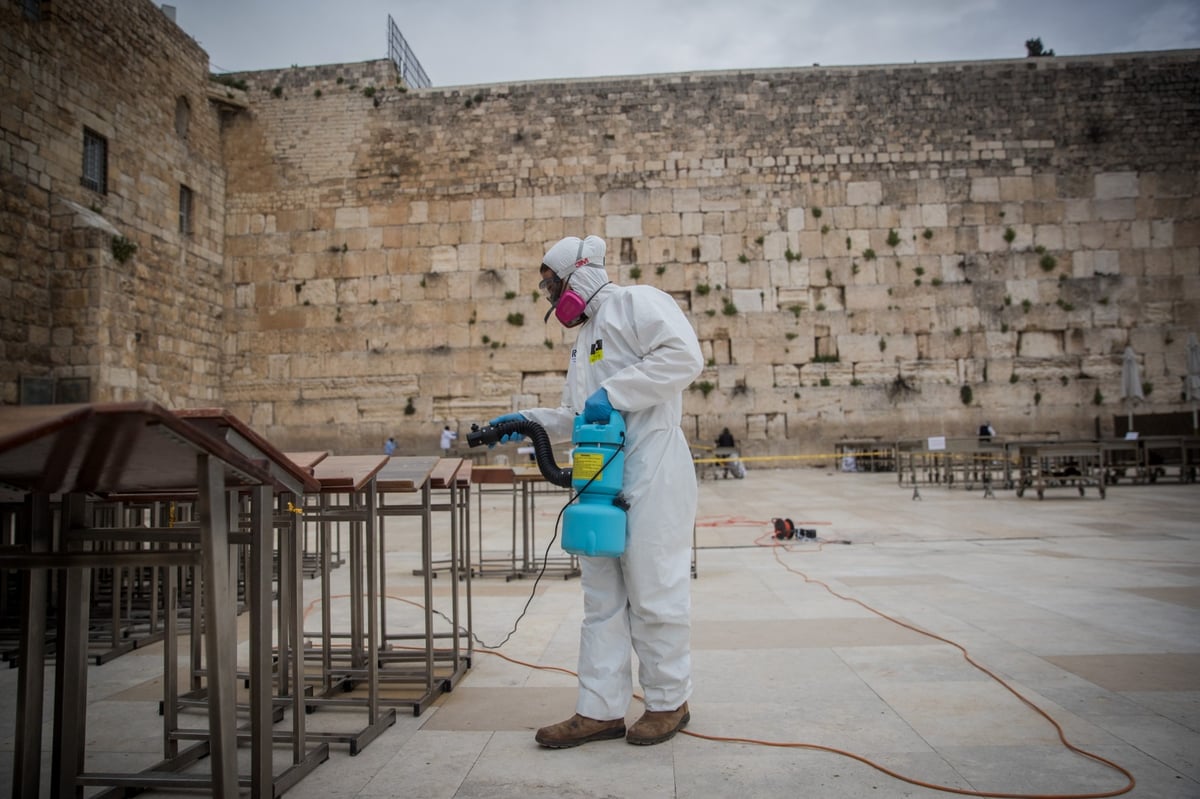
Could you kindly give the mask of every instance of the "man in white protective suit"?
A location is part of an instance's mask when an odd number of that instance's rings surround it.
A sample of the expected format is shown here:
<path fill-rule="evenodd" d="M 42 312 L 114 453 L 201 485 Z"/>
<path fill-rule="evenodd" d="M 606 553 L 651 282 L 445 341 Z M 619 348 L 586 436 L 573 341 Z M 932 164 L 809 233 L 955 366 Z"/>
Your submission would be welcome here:
<path fill-rule="evenodd" d="M 609 281 L 604 265 L 606 242 L 597 236 L 563 238 L 543 257 L 541 287 L 552 303 L 551 311 L 566 327 L 579 327 L 559 408 L 532 408 L 493 419 L 492 423 L 527 417 L 544 427 L 551 441 L 570 440 L 575 415 L 583 413 L 587 422 L 607 421 L 613 409 L 622 414 L 626 427 L 623 493 L 628 503 L 626 549 L 620 557 L 581 557 L 584 610 L 578 667 L 579 691 L 574 717 L 536 731 L 536 741 L 547 748 L 567 748 L 594 741 L 625 737 L 630 744 L 653 745 L 670 739 L 691 720 L 687 702 L 691 694 L 690 623 L 691 546 L 698 491 L 689 445 L 681 429 L 682 393 L 704 368 L 696 332 L 671 296 L 651 286 L 619 286 Z M 624 718 L 633 694 L 631 650 L 637 652 L 645 712 L 626 732 Z M 519 432 L 501 440 L 520 439 Z"/>

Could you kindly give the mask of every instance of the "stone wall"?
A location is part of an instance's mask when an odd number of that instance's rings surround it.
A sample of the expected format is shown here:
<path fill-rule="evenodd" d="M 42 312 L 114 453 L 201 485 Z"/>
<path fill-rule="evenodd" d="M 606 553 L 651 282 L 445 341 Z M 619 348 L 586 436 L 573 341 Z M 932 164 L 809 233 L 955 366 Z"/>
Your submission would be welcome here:
<path fill-rule="evenodd" d="M 224 297 L 224 171 L 220 161 L 219 107 L 231 102 L 222 91 L 212 103 L 207 54 L 148 0 L 55 0 L 30 19 L 20 3 L 0 3 L 0 190 L 0 352 L 0 403 L 18 402 L 21 378 L 87 379 L 90 401 L 153 399 L 170 406 L 220 404 Z M 81 185 L 85 127 L 107 140 L 107 185 L 102 192 Z M 192 233 L 180 235 L 180 184 L 190 187 L 194 198 Z M 112 242 L 121 236 L 138 248 L 126 261 L 114 258 Z"/>
<path fill-rule="evenodd" d="M 1150 394 L 1138 413 L 1180 412 L 1186 336 L 1200 326 L 1199 53 L 1185 52 L 853 68 L 806 68 L 539 82 L 406 91 L 388 60 L 242 74 L 246 91 L 210 83 L 206 53 L 147 0 L 54 0 L 33 20 L 17 2 L 0 6 L 0 403 L 18 402 L 21 377 L 90 380 L 89 400 L 152 399 L 172 407 L 224 404 L 282 447 L 367 451 L 394 434 L 407 451 L 431 451 L 444 423 L 459 430 L 512 407 L 556 403 L 572 336 L 540 318 L 547 306 L 535 293 L 540 256 L 559 236 L 597 233 L 607 238 L 613 278 L 656 285 L 675 295 L 699 333 L 709 366 L 685 397 L 685 429 L 700 442 L 729 425 L 748 454 L 828 451 L 841 436 L 969 435 L 986 417 L 1003 433 L 1057 431 L 1067 436 L 1110 432 L 1120 401 L 1121 352 L 1134 347 Z M 106 192 L 81 186 L 84 127 L 108 140 Z M 180 185 L 195 197 L 193 230 L 180 232 Z M 115 258 L 112 243 L 124 237 L 138 247 L 129 260 Z"/>
<path fill-rule="evenodd" d="M 650 283 L 674 294 L 697 328 L 709 366 L 685 398 L 685 430 L 702 442 L 727 425 L 751 454 L 828 451 L 837 437 L 970 435 L 986 417 L 1002 433 L 1050 431 L 1089 436 L 1124 410 L 1120 400 L 1121 352 L 1132 345 L 1151 393 L 1137 412 L 1180 410 L 1186 335 L 1200 326 L 1200 224 L 1197 195 L 1200 125 L 1200 53 L 1186 52 L 884 67 L 787 69 L 564 81 L 405 91 L 386 61 L 245 74 L 250 108 L 226 127 L 225 156 L 228 170 L 225 404 L 287 446 L 375 449 L 390 434 L 411 451 L 431 451 L 443 423 L 459 429 L 514 406 L 556 403 L 572 337 L 540 319 L 547 305 L 535 295 L 540 256 L 559 236 L 597 233 L 608 240 L 610 273 L 617 281 Z"/>

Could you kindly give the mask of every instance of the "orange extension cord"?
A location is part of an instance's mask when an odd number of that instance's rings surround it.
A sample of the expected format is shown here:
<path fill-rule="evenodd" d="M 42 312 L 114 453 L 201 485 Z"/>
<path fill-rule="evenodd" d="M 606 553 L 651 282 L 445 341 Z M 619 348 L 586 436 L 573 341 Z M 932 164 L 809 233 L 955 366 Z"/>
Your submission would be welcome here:
<path fill-rule="evenodd" d="M 681 730 L 680 734 L 710 741 L 782 748 L 806 749 L 831 753 L 855 760 L 897 780 L 919 787 L 957 795 L 995 799 L 1100 799 L 1127 794 L 1137 785 L 1131 772 L 1113 761 L 1071 743 L 1057 721 L 998 675 L 972 658 L 963 646 L 947 638 L 921 629 L 887 614 L 858 599 L 840 593 L 821 580 L 813 578 L 783 561 L 779 552 L 820 552 L 826 542 L 819 542 L 814 549 L 795 549 L 774 539 L 773 533 L 769 532 L 755 540 L 757 545 L 771 547 L 776 561 L 788 571 L 801 577 L 806 583 L 818 585 L 837 598 L 856 604 L 868 611 L 899 626 L 957 649 L 968 663 L 992 679 L 1053 726 L 1063 746 L 1074 753 L 1104 765 L 1122 774 L 1128 780 L 1122 788 L 1105 792 L 1073 794 L 1031 794 L 979 791 L 943 785 L 904 775 L 864 756 L 846 750 L 814 743 L 772 741 L 763 739 L 705 734 L 688 729 Z M 532 669 L 557 672 L 577 677 L 577 673 L 567 668 L 528 663 L 485 647 L 477 651 Z M 389 598 L 424 609 L 422 604 L 389 594 Z M 314 600 L 305 610 L 305 618 L 320 600 Z M 827 523 L 805 521 L 806 526 Z M 635 694 L 637 701 L 644 701 L 642 696 Z M 339 595 L 331 598 L 343 598 L 349 595 Z"/>

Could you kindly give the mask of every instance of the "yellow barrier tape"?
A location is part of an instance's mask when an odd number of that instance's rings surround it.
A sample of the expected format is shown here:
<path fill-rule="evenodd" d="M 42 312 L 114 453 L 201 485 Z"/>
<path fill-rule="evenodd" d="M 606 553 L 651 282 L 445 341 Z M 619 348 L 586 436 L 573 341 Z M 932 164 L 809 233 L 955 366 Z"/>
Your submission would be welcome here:
<path fill-rule="evenodd" d="M 935 457 L 944 459 L 949 458 L 985 461 L 1008 461 L 1014 463 L 1019 461 L 1019 457 L 1011 456 L 970 453 L 953 453 L 933 451 L 897 454 L 893 451 L 859 451 L 839 453 L 823 453 L 799 455 L 736 456 L 693 458 L 693 463 L 722 463 L 732 460 L 744 462 L 785 460 L 807 460 L 840 459 L 846 457 L 860 458 L 871 457 L 884 457 L 900 460 Z"/>

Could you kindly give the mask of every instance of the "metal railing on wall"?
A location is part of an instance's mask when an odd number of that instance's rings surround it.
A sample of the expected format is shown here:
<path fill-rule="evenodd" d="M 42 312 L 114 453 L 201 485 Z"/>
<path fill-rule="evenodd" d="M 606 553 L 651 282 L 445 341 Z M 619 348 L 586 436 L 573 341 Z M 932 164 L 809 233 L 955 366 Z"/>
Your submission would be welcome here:
<path fill-rule="evenodd" d="M 431 86 L 431 81 L 389 13 L 388 20 L 388 56 L 396 65 L 406 86 L 410 88 L 427 88 Z"/>

